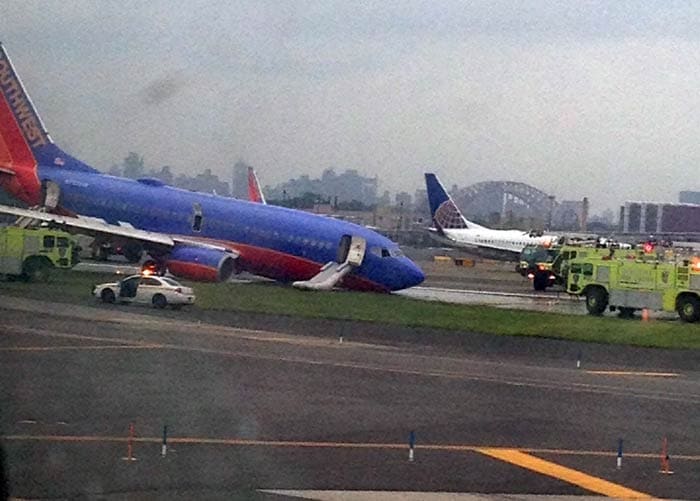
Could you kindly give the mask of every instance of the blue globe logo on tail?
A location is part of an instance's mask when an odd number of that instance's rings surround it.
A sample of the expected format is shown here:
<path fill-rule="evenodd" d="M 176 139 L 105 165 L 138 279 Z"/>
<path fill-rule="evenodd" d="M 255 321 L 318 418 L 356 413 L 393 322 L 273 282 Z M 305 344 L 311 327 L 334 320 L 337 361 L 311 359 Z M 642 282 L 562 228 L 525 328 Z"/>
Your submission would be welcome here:
<path fill-rule="evenodd" d="M 452 200 L 449 199 L 440 204 L 433 217 L 435 224 L 443 229 L 465 229 L 467 227 L 461 214 Z"/>

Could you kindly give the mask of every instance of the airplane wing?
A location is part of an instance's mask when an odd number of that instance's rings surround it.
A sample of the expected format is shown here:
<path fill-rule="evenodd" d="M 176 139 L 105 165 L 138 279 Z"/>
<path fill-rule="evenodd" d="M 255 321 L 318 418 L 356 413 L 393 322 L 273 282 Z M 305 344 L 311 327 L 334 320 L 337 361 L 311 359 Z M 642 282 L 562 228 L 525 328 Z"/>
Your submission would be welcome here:
<path fill-rule="evenodd" d="M 103 234 L 135 239 L 141 241 L 163 245 L 169 247 L 174 246 L 175 242 L 172 238 L 164 234 L 145 231 L 137 229 L 130 224 L 118 225 L 110 224 L 102 219 L 82 216 L 82 217 L 65 216 L 29 209 L 25 209 L 3 205 L 0 205 L 0 213 L 4 213 L 51 223 L 73 229 L 79 232 L 82 231 L 91 235 Z"/>
<path fill-rule="evenodd" d="M 142 230 L 135 228 L 129 223 L 113 224 L 108 223 L 102 219 L 84 216 L 65 216 L 36 210 L 13 207 L 0 204 L 0 213 L 8 214 L 42 221 L 69 229 L 79 233 L 87 234 L 92 236 L 103 235 L 120 237 L 158 246 L 162 248 L 173 248 L 177 243 L 193 246 L 231 252 L 238 258 L 238 254 L 233 249 L 190 238 L 170 235 Z"/>

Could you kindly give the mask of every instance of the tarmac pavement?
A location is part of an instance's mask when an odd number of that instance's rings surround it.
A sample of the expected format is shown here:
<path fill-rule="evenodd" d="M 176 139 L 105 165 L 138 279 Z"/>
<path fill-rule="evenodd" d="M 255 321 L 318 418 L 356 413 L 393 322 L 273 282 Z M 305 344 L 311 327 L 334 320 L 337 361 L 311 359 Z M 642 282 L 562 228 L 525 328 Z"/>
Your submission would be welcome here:
<path fill-rule="evenodd" d="M 627 492 L 665 498 L 700 499 L 700 436 L 697 432 L 700 379 L 697 352 L 592 346 L 538 339 L 519 339 L 403 328 L 362 323 L 318 321 L 259 315 L 210 314 L 196 310 L 166 313 L 130 306 L 73 306 L 0 296 L 0 368 L 0 426 L 11 495 L 22 498 L 187 499 L 286 499 L 306 491 L 411 491 L 421 493 L 471 493 L 475 495 L 609 495 Z M 673 476 L 658 473 L 662 437 L 668 438 Z M 624 438 L 624 467 L 616 469 L 617 439 Z M 408 461 L 408 434 L 416 432 L 415 460 Z M 570 355 L 584 348 L 584 367 L 577 370 Z M 163 425 L 168 427 L 168 452 L 162 457 Z M 130 423 L 136 429 L 131 444 L 133 461 L 128 461 Z"/>

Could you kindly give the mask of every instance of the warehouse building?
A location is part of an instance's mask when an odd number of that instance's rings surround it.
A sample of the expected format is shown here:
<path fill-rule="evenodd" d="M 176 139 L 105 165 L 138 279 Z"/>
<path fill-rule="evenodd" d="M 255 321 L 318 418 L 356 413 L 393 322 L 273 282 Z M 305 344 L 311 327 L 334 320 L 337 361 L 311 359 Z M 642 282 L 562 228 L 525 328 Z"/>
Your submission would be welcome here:
<path fill-rule="evenodd" d="M 680 203 L 682 204 L 641 202 L 626 202 L 620 211 L 620 231 L 625 234 L 652 234 L 663 235 L 676 234 L 680 235 L 700 233 L 700 204 Z"/>

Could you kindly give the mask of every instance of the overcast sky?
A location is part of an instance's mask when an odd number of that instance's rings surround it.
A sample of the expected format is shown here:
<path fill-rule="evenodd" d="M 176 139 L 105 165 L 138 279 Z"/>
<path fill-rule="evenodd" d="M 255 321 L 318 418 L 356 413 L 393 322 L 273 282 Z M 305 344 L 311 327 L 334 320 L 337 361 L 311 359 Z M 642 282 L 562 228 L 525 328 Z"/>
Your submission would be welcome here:
<path fill-rule="evenodd" d="M 684 1 L 422 1 L 202 1 L 48 1 L 4 0 L 0 5 L 0 36 L 56 143 L 90 164 L 106 170 L 133 150 L 144 155 L 148 168 L 170 164 L 176 172 L 198 172 L 207 167 L 229 181 L 231 167 L 239 158 L 255 166 L 263 184 L 273 184 L 307 172 L 316 177 L 326 168 L 355 168 L 367 176 L 379 175 L 382 189 L 412 191 L 423 185 L 422 172 L 434 170 L 446 184 L 466 185 L 485 180 L 515 180 L 529 183 L 562 199 L 590 198 L 594 214 L 630 199 L 676 202 L 679 189 L 700 190 L 700 2 Z"/>

